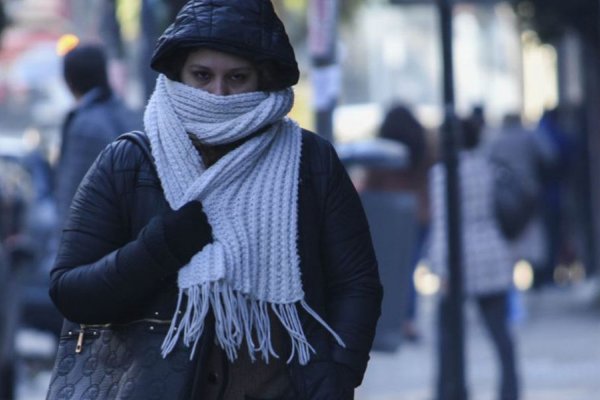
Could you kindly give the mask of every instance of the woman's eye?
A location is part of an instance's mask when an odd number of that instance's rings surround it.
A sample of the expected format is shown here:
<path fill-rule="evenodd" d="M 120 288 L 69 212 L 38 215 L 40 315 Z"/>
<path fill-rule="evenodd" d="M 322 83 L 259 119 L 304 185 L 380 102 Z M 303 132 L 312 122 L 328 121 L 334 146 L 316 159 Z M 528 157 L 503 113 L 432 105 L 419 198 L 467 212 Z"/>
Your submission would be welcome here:
<path fill-rule="evenodd" d="M 204 71 L 196 71 L 192 73 L 196 79 L 203 81 L 210 79 L 210 75 L 208 72 Z"/>
<path fill-rule="evenodd" d="M 230 75 L 230 79 L 233 81 L 238 82 L 242 82 L 246 80 L 247 76 L 246 74 L 241 73 L 238 73 Z"/>

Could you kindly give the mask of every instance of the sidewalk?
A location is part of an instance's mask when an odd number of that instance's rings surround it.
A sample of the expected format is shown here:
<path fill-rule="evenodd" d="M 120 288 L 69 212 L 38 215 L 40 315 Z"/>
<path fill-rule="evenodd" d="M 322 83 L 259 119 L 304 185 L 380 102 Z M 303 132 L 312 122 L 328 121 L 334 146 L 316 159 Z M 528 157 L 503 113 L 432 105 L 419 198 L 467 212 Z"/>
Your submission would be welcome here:
<path fill-rule="evenodd" d="M 522 400 L 590 400 L 600 398 L 600 308 L 593 307 L 594 293 L 598 293 L 597 283 L 588 282 L 567 288 L 550 288 L 524 294 L 523 302 L 528 316 L 514 327 L 522 390 Z M 357 391 L 356 400 L 433 400 L 436 369 L 434 325 L 435 305 L 433 298 L 421 298 L 419 303 L 420 323 L 424 336 L 418 344 L 405 343 L 395 354 L 373 353 L 363 384 Z M 496 400 L 496 362 L 494 353 L 475 309 L 468 303 L 465 313 L 466 327 L 466 374 L 470 400 Z"/>

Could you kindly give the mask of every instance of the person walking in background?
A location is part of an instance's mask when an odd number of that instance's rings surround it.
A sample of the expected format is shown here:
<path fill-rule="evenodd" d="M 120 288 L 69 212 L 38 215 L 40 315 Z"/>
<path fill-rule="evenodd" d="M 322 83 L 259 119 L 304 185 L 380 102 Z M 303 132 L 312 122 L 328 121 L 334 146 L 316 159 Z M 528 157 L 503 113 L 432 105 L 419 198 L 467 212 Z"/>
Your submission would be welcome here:
<path fill-rule="evenodd" d="M 428 143 L 425 129 L 412 113 L 409 108 L 402 104 L 396 104 L 387 111 L 378 133 L 378 137 L 398 141 L 407 147 L 409 153 L 410 163 L 406 169 L 382 169 L 370 168 L 367 172 L 364 184 L 365 189 L 387 191 L 404 191 L 414 194 L 417 200 L 417 237 L 411 258 L 411 278 L 409 287 L 406 314 L 403 319 L 402 329 L 403 337 L 410 341 L 416 341 L 421 337 L 416 323 L 417 307 L 417 295 L 412 277 L 415 269 L 423 254 L 423 250 L 429 229 L 430 218 L 428 180 L 428 171 L 432 163 L 433 158 L 431 147 Z"/>
<path fill-rule="evenodd" d="M 462 266 L 466 294 L 474 300 L 493 343 L 500 365 L 499 400 L 518 400 L 519 388 L 513 340 L 511 336 L 508 316 L 509 296 L 512 286 L 512 274 L 514 259 L 509 243 L 502 235 L 496 222 L 492 205 L 492 179 L 494 171 L 488 156 L 479 145 L 482 125 L 480 120 L 474 118 L 463 121 L 463 148 L 459 154 L 459 173 L 463 243 Z M 430 180 L 432 207 L 432 221 L 428 259 L 431 269 L 442 277 L 442 282 L 447 282 L 448 265 L 445 194 L 446 180 L 444 166 L 437 164 L 431 169 Z M 440 357 L 437 387 L 437 400 L 448 399 L 447 378 L 450 372 L 446 358 L 449 341 L 446 330 L 448 301 L 444 283 L 442 290 L 439 309 L 439 343 L 438 356 Z"/>
<path fill-rule="evenodd" d="M 544 232 L 543 211 L 543 188 L 545 171 L 552 170 L 557 161 L 557 153 L 554 146 L 547 136 L 537 131 L 526 129 L 522 124 L 519 116 L 510 114 L 505 117 L 497 135 L 489 142 L 489 157 L 497 163 L 508 166 L 525 184 L 528 189 L 535 193 L 536 199 L 535 209 L 521 232 L 515 237 L 510 239 L 510 245 L 516 260 L 520 259 L 528 261 L 534 269 L 534 285 L 536 286 L 553 282 L 552 278 L 554 266 L 548 265 L 549 244 Z"/>
<path fill-rule="evenodd" d="M 543 265 L 537 269 L 534 281 L 536 288 L 554 283 L 554 270 L 560 264 L 570 264 L 576 259 L 573 242 L 570 236 L 569 221 L 567 213 L 567 184 L 573 171 L 575 144 L 573 140 L 561 126 L 560 121 L 560 108 L 545 111 L 540 119 L 534 134 L 542 141 L 549 143 L 552 151 L 552 157 L 550 161 L 541 165 L 541 213 L 547 246 Z"/>
<path fill-rule="evenodd" d="M 107 61 L 103 47 L 95 44 L 80 44 L 64 56 L 63 64 L 63 74 L 66 85 L 76 101 L 75 107 L 68 113 L 63 122 L 60 153 L 55 179 L 55 193 L 59 227 L 65 220 L 73 197 L 83 177 L 101 151 L 120 134 L 141 127 L 141 119 L 114 94 L 109 83 L 107 68 Z"/>
<path fill-rule="evenodd" d="M 140 66 L 139 70 L 141 74 L 143 94 L 146 100 L 150 97 L 153 92 L 158 72 L 150 67 L 150 63 L 153 53 L 154 46 L 161 33 L 175 17 L 187 0 L 141 0 L 140 21 L 141 34 L 140 51 L 141 55 L 140 60 Z"/>
<path fill-rule="evenodd" d="M 4 0 L 0 0 L 0 46 L 1 48 L 2 40 L 2 35 L 5 29 L 9 22 L 7 17 L 4 4 Z"/>
<path fill-rule="evenodd" d="M 77 191 L 63 234 L 49 292 L 66 319 L 65 330 L 85 334 L 85 324 L 101 324 L 138 342 L 150 339 L 152 332 L 166 325 L 160 342 L 146 352 L 133 354 L 111 389 L 111 397 L 182 399 L 351 399 L 365 372 L 381 308 L 382 290 L 368 224 L 358 196 L 332 145 L 286 117 L 294 102 L 293 86 L 300 79 L 296 58 L 283 25 L 269 0 L 190 0 L 157 42 L 151 64 L 160 74 L 144 115 L 145 134 L 139 133 L 136 140 L 118 139 L 103 151 Z M 58 357 L 48 396 L 53 400 L 69 382 L 61 375 Z M 178 371 L 153 380 L 145 366 L 148 354 L 160 353 L 151 368 Z M 77 397 L 86 390 L 84 378 L 71 387 Z M 134 335 L 135 326 L 143 326 L 142 334 Z"/>

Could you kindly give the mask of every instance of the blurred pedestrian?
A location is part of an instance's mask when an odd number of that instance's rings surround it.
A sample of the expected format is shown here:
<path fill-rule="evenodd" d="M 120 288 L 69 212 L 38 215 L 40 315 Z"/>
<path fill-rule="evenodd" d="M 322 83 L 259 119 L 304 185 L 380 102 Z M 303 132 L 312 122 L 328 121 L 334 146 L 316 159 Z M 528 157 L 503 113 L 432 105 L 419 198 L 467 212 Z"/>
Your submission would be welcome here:
<path fill-rule="evenodd" d="M 63 63 L 63 75 L 66 84 L 76 101 L 76 105 L 68 114 L 63 123 L 59 161 L 56 173 L 56 197 L 59 226 L 64 222 L 73 197 L 83 177 L 101 151 L 120 134 L 141 127 L 141 120 L 113 92 L 109 83 L 107 68 L 107 61 L 103 47 L 95 44 L 81 44 L 65 55 Z"/>
<path fill-rule="evenodd" d="M 5 9 L 4 0 L 0 0 L 0 48 L 2 48 L 2 41 L 3 33 L 9 23 L 9 21 L 7 17 Z"/>
<path fill-rule="evenodd" d="M 541 140 L 547 141 L 551 146 L 553 153 L 551 161 L 541 165 L 541 210 L 547 251 L 542 265 L 537 269 L 534 282 L 536 287 L 552 284 L 554 280 L 554 270 L 559 264 L 573 262 L 575 258 L 574 250 L 569 235 L 566 205 L 567 183 L 572 171 L 573 160 L 575 145 L 567 132 L 562 129 L 560 122 L 560 111 L 558 107 L 544 112 L 534 133 L 539 136 Z"/>
<path fill-rule="evenodd" d="M 33 189 L 30 177 L 24 167 L 14 158 L 0 156 L 0 399 L 13 399 L 15 394 L 16 376 L 16 366 L 15 337 L 19 320 L 21 296 L 18 277 L 27 266 L 27 241 L 24 234 L 26 215 L 33 196 Z"/>
<path fill-rule="evenodd" d="M 16 304 L 16 288 L 14 274 L 2 242 L 0 242 L 0 320 L 2 323 L 0 325 L 0 399 L 5 399 L 10 400 L 14 399 L 16 380 L 15 368 L 16 370 L 15 341 L 16 327 L 18 318 L 18 314 Z"/>
<path fill-rule="evenodd" d="M 537 199 L 536 208 L 523 230 L 515 237 L 510 239 L 510 243 L 515 259 L 527 260 L 533 267 L 537 281 L 535 285 L 551 282 L 554 266 L 550 267 L 548 261 L 549 243 L 544 233 L 543 216 L 543 193 L 544 171 L 551 171 L 557 159 L 557 153 L 551 141 L 546 137 L 535 130 L 527 129 L 523 126 L 518 115 L 507 115 L 495 138 L 491 140 L 489 147 L 489 157 L 496 162 L 509 166 L 514 173 L 525 183 L 526 187 L 534 193 Z"/>
<path fill-rule="evenodd" d="M 186 2 L 186 0 L 141 0 L 140 21 L 140 27 L 142 32 L 140 46 L 141 57 L 140 58 L 140 69 L 144 94 L 144 98 L 148 99 L 153 92 L 158 74 L 159 72 L 150 67 L 150 62 L 152 58 L 154 47 L 157 40 L 166 27 L 170 24 Z"/>
<path fill-rule="evenodd" d="M 405 145 L 408 150 L 410 162 L 406 169 L 370 168 L 367 172 L 364 185 L 365 189 L 385 191 L 400 191 L 413 194 L 417 200 L 417 239 L 411 257 L 411 270 L 406 312 L 403 318 L 402 329 L 403 337 L 409 341 L 419 341 L 420 335 L 416 322 L 417 308 L 417 295 L 413 278 L 413 273 L 419 261 L 423 255 L 423 250 L 429 229 L 430 218 L 428 180 L 428 171 L 432 163 L 433 157 L 431 147 L 428 142 L 425 128 L 421 124 L 408 107 L 402 104 L 395 104 L 387 112 L 378 133 L 378 137 L 396 141 Z"/>
<path fill-rule="evenodd" d="M 286 117 L 293 104 L 293 89 L 299 77 L 296 59 L 285 29 L 269 0 L 190 0 L 158 41 L 151 64 L 160 74 L 144 115 L 145 133 L 132 140 L 118 140 L 104 150 L 76 193 L 52 274 L 51 295 L 73 331 L 84 337 L 94 337 L 85 324 L 102 324 L 101 329 L 130 336 L 137 343 L 152 339 L 152 333 L 166 326 L 160 342 L 143 353 L 132 353 L 108 397 L 206 399 L 219 398 L 350 399 L 363 377 L 379 316 L 382 293 L 368 226 L 359 198 L 332 146 Z M 55 369 L 50 398 L 69 382 Z M 164 358 L 152 358 L 152 368 L 144 368 L 147 358 L 161 351 Z M 82 341 L 79 350 L 84 353 L 94 343 Z M 153 379 L 149 374 L 163 368 L 161 376 Z"/>
<path fill-rule="evenodd" d="M 462 264 L 465 292 L 474 300 L 493 343 L 500 366 L 499 399 L 506 400 L 514 400 L 518 398 L 519 388 L 516 366 L 514 346 L 509 324 L 509 297 L 512 286 L 512 273 L 514 261 L 509 243 L 502 235 L 496 222 L 492 206 L 492 179 L 494 171 L 488 156 L 479 145 L 482 126 L 481 120 L 477 117 L 464 120 L 463 125 L 462 149 L 459 153 L 460 210 L 462 225 L 463 243 Z M 446 179 L 444 167 L 438 164 L 432 168 L 430 182 L 432 198 L 432 223 L 431 240 L 428 257 L 431 269 L 441 275 L 442 281 L 447 283 L 448 265 L 445 194 Z M 449 338 L 447 333 L 448 319 L 448 308 L 447 285 L 444 283 L 440 300 L 439 315 L 439 363 L 437 393 L 438 400 L 449 399 L 448 395 L 452 389 L 448 386 L 451 373 L 447 360 L 448 354 Z"/>

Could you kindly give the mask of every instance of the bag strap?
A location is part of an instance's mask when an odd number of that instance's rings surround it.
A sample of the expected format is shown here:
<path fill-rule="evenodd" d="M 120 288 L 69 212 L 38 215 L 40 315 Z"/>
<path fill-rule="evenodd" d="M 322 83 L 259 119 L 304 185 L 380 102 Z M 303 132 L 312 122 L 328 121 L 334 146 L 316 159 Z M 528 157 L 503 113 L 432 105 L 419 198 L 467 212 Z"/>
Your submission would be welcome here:
<path fill-rule="evenodd" d="M 154 165 L 153 157 L 151 152 L 150 143 L 149 139 L 145 133 L 141 131 L 132 131 L 121 134 L 116 140 L 128 140 L 136 144 L 142 151 L 147 159 L 152 162 L 152 165 Z"/>

